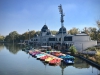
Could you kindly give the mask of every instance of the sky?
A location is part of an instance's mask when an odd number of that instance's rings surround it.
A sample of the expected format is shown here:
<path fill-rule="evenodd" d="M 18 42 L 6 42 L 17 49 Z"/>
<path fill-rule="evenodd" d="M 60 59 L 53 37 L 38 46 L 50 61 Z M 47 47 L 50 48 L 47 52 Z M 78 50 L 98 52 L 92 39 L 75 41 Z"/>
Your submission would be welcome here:
<path fill-rule="evenodd" d="M 64 25 L 68 31 L 74 27 L 79 28 L 81 30 L 85 27 L 97 27 L 96 21 L 99 20 L 100 20 L 100 0 L 0 0 L 0 35 L 5 35 L 3 36 L 9 35 L 9 33 L 13 31 L 17 31 L 19 34 L 23 34 L 24 32 L 28 32 L 28 28 L 30 32 L 31 30 L 40 31 L 44 24 L 46 23 L 46 24 L 50 30 L 54 30 L 58 31 L 61 26 L 60 19 L 60 15 L 58 7 L 61 3 L 63 9 L 64 15 L 65 13 L 64 20 Z"/>

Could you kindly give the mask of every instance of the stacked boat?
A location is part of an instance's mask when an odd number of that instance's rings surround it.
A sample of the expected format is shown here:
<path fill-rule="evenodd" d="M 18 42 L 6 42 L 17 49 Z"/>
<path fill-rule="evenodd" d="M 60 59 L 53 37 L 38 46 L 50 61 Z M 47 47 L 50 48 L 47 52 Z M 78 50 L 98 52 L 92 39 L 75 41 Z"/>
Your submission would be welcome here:
<path fill-rule="evenodd" d="M 44 52 L 38 51 L 40 50 L 32 51 L 30 49 L 29 54 L 32 55 L 34 57 L 38 58 L 36 59 L 40 59 L 40 60 L 50 64 L 51 65 L 56 65 L 60 64 L 61 60 L 61 58 L 56 57 L 50 54 L 48 54 Z"/>
<path fill-rule="evenodd" d="M 73 64 L 74 62 L 74 57 L 69 55 L 66 55 L 62 53 L 59 51 L 50 51 L 42 52 L 38 50 L 34 49 L 35 50 L 28 50 L 28 52 L 32 57 L 36 57 L 37 59 L 41 59 L 40 60 L 50 64 L 51 65 L 57 65 L 61 63 L 61 61 L 65 62 L 67 64 Z"/>

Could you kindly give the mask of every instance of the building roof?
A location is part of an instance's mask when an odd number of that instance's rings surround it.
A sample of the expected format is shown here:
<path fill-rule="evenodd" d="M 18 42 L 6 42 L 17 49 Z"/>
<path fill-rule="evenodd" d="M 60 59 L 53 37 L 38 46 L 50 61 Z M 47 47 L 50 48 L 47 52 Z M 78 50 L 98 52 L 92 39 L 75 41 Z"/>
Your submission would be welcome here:
<path fill-rule="evenodd" d="M 57 34 L 61 33 L 65 34 L 63 33 L 67 33 L 66 30 L 66 29 L 63 25 L 59 30 Z"/>
<path fill-rule="evenodd" d="M 52 34 L 48 28 L 46 35 L 52 35 Z"/>
<path fill-rule="evenodd" d="M 79 33 L 74 36 L 89 36 L 87 34 L 83 33 Z"/>
<path fill-rule="evenodd" d="M 44 25 L 41 30 L 41 32 L 46 32 L 48 29 L 47 25 Z"/>

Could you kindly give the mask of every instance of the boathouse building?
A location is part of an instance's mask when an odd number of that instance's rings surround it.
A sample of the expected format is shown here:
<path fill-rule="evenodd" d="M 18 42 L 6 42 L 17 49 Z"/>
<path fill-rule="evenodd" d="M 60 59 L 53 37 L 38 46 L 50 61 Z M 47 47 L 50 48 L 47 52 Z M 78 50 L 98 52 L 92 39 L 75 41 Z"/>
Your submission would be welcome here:
<path fill-rule="evenodd" d="M 71 46 L 74 45 L 78 51 L 82 51 L 89 47 L 91 47 L 97 45 L 97 41 L 91 40 L 90 36 L 84 33 L 81 33 L 74 35 L 67 34 L 66 28 L 63 26 L 60 28 L 56 35 L 53 35 L 50 31 L 47 25 L 45 24 L 42 28 L 39 35 L 35 34 L 35 36 L 30 40 L 33 44 L 35 46 L 48 46 L 57 47 L 55 46 L 61 47 L 61 37 L 62 39 L 62 44 L 65 48 L 63 49 L 67 49 Z M 63 33 L 63 37 L 62 35 Z"/>

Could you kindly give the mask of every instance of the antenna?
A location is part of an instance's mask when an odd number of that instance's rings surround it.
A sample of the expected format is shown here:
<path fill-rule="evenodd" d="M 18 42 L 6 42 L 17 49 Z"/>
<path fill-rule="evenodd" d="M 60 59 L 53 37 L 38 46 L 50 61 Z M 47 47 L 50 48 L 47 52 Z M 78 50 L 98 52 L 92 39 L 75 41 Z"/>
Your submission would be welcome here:
<path fill-rule="evenodd" d="M 62 18 L 66 15 L 63 13 L 63 11 L 61 3 L 58 7 L 59 11 L 61 15 L 61 24 L 62 32 L 61 41 L 61 45 L 62 47 L 63 35 L 63 25 L 64 19 Z"/>
<path fill-rule="evenodd" d="M 62 18 L 66 15 L 63 13 L 62 5 L 60 3 L 60 6 L 58 6 L 59 11 L 61 15 L 61 22 L 63 26 L 64 19 Z"/>

